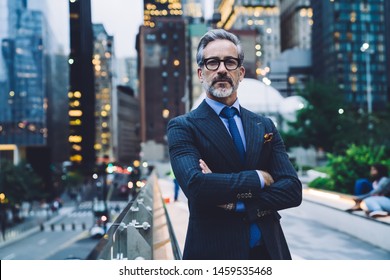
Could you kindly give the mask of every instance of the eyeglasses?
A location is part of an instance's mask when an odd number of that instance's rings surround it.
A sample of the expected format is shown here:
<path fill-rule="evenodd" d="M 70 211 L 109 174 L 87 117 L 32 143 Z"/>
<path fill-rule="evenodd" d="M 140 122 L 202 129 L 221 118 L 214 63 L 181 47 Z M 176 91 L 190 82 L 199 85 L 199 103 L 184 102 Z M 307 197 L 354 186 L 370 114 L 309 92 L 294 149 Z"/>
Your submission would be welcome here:
<path fill-rule="evenodd" d="M 235 70 L 240 66 L 240 60 L 237 58 L 230 57 L 223 60 L 216 58 L 212 58 L 204 59 L 203 62 L 205 66 L 208 70 L 213 71 L 217 70 L 219 67 L 221 62 L 223 62 L 226 69 L 230 71 Z"/>

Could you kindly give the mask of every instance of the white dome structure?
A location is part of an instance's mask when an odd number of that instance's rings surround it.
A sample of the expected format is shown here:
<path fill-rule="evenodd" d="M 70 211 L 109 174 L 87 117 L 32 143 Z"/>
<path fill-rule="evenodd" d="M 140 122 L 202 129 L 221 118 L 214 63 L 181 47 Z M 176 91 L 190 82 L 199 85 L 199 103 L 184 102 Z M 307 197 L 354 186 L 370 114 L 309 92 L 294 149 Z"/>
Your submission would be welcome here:
<path fill-rule="evenodd" d="M 307 104 L 306 100 L 303 97 L 299 96 L 291 96 L 286 98 L 284 98 L 281 103 L 280 101 L 279 108 L 279 112 L 283 119 L 287 120 L 292 122 L 296 120 L 296 112 L 304 108 Z"/>
<path fill-rule="evenodd" d="M 240 84 L 238 90 L 238 96 L 241 106 L 251 111 L 259 114 L 270 115 L 275 115 L 279 113 L 279 105 L 284 99 L 280 93 L 276 89 L 271 86 L 267 86 L 262 82 L 258 80 L 249 78 L 244 78 Z M 204 91 L 194 103 L 192 109 L 198 107 L 205 97 L 205 93 Z"/>

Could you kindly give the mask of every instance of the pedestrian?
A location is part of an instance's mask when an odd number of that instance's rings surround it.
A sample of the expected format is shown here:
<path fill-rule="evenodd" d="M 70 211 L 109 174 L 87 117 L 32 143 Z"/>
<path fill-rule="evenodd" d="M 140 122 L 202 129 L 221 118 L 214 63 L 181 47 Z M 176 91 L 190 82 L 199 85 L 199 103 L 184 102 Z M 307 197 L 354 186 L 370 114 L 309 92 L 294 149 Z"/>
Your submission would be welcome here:
<path fill-rule="evenodd" d="M 180 186 L 178 182 L 172 169 L 172 167 L 169 173 L 169 177 L 170 176 L 174 185 L 174 200 L 175 202 L 178 201 L 178 197 L 180 189 Z"/>
<path fill-rule="evenodd" d="M 370 175 L 374 182 L 372 183 L 366 179 L 358 179 L 355 184 L 355 191 L 358 185 L 365 180 L 368 181 L 365 183 L 370 183 L 371 190 L 367 193 L 355 196 L 353 198 L 355 205 L 345 211 L 350 212 L 364 210 L 367 215 L 374 218 L 386 216 L 390 213 L 390 179 L 388 176 L 388 170 L 387 166 L 382 164 L 377 163 L 370 166 Z"/>
<path fill-rule="evenodd" d="M 7 225 L 6 208 L 2 205 L 0 203 L 0 228 L 2 236 L 3 241 L 7 240 L 6 239 L 6 231 Z"/>
<path fill-rule="evenodd" d="M 174 200 L 175 202 L 178 201 L 178 197 L 180 189 L 180 186 L 176 178 L 173 179 L 174 185 Z"/>
<path fill-rule="evenodd" d="M 245 74 L 243 49 L 237 37 L 231 33 L 221 29 L 215 29 L 207 32 L 200 40 L 197 51 L 198 77 L 206 93 L 206 98 L 196 109 L 186 114 L 172 119 L 168 124 L 167 135 L 171 165 L 181 188 L 188 199 L 188 204 L 190 216 L 183 255 L 183 259 L 291 259 L 291 255 L 279 221 L 281 217 L 276 211 L 300 205 L 302 198 L 302 186 L 285 150 L 285 146 L 272 120 L 249 111 L 240 106 L 237 96 L 237 89 Z M 237 112 L 232 118 L 226 110 L 231 110 Z"/>
<path fill-rule="evenodd" d="M 388 176 L 388 171 L 387 166 L 379 163 L 375 163 L 370 166 L 370 178 L 361 178 L 356 180 L 354 187 L 354 195 L 356 196 L 360 196 L 369 193 L 373 190 L 377 189 L 380 182 L 382 180 Z"/>
<path fill-rule="evenodd" d="M 372 195 L 368 197 L 363 199 L 361 203 L 361 207 L 369 217 L 374 218 L 385 217 L 390 214 L 390 180 L 388 177 L 379 187 L 376 195 Z"/>

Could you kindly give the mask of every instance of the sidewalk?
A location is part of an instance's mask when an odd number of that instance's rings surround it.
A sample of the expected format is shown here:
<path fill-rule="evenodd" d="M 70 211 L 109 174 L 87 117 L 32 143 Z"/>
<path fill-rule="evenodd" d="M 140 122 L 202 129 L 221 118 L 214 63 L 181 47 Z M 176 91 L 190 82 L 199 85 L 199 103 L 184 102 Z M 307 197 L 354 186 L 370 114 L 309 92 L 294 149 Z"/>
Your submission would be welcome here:
<path fill-rule="evenodd" d="M 344 211 L 355 205 L 351 197 L 351 196 L 325 191 L 306 188 L 303 191 L 303 195 L 306 205 L 312 204 L 310 212 L 323 224 L 334 229 L 345 233 L 390 252 L 390 240 L 388 237 L 390 230 L 390 216 L 377 218 L 372 218 L 365 215 L 364 211 L 356 211 L 351 213 Z"/>
<path fill-rule="evenodd" d="M 325 259 L 332 260 L 385 259 L 390 260 L 390 248 L 388 234 L 390 227 L 390 216 L 380 220 L 368 218 L 359 213 L 350 213 L 343 211 L 354 204 L 348 197 L 338 196 L 334 194 L 305 188 L 303 192 L 303 203 L 300 207 L 279 211 L 283 218 L 281 222 L 291 249 L 293 259 Z M 162 195 L 167 202 L 166 206 L 171 219 L 180 248 L 183 252 L 188 220 L 187 198 L 180 192 L 178 201 L 173 203 L 173 182 L 168 178 L 160 176 L 159 183 Z"/>

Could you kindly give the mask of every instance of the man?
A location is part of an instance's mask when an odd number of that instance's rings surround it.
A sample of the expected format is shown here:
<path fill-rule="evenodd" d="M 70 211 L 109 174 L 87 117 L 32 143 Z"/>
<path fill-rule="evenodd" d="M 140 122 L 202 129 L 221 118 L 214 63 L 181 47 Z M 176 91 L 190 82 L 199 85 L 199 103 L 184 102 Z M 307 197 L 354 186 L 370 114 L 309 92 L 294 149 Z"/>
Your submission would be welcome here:
<path fill-rule="evenodd" d="M 171 164 L 180 186 L 188 199 L 190 216 L 184 251 L 182 259 L 292 259 L 279 222 L 280 216 L 276 211 L 300 205 L 302 198 L 302 188 L 296 173 L 288 158 L 282 139 L 271 120 L 253 113 L 241 107 L 237 98 L 237 88 L 245 73 L 243 65 L 244 54 L 239 41 L 236 36 L 224 30 L 218 29 L 207 32 L 200 41 L 197 52 L 198 76 L 206 92 L 207 96 L 198 108 L 187 114 L 173 119 L 168 124 L 167 132 Z M 240 115 L 227 116 L 224 106 L 237 108 Z"/>

